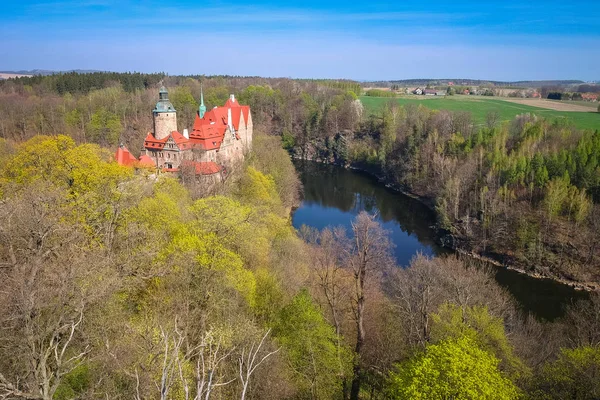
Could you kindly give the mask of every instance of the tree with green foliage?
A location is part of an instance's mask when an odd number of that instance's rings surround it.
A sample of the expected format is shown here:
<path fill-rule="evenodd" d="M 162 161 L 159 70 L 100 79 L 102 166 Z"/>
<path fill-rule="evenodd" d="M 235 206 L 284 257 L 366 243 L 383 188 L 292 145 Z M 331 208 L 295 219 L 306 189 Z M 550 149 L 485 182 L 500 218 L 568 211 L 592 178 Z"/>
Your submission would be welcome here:
<path fill-rule="evenodd" d="M 238 100 L 241 104 L 246 104 L 250 106 L 252 110 L 252 116 L 254 124 L 260 124 L 273 118 L 277 114 L 282 103 L 281 93 L 279 90 L 275 91 L 270 86 L 264 85 L 250 85 L 239 93 Z"/>
<path fill-rule="evenodd" d="M 371 89 L 367 91 L 366 91 L 365 95 L 367 96 L 374 97 L 396 97 L 396 94 L 392 91 L 380 89 Z"/>
<path fill-rule="evenodd" d="M 504 321 L 500 318 L 491 315 L 486 307 L 479 306 L 469 307 L 463 307 L 450 303 L 444 303 L 439 307 L 438 312 L 432 315 L 432 329 L 431 338 L 433 343 L 453 339 L 467 337 L 475 343 L 480 348 L 493 355 L 501 361 L 499 367 L 503 371 L 507 373 L 513 380 L 526 377 L 529 373 L 525 365 L 515 355 L 512 347 L 507 338 L 504 327 Z"/>
<path fill-rule="evenodd" d="M 210 109 L 214 107 L 222 106 L 226 102 L 229 97 L 230 93 L 230 89 L 226 86 L 222 85 L 212 86 L 205 85 L 203 88 L 204 98 L 207 109 Z"/>
<path fill-rule="evenodd" d="M 91 142 L 103 145 L 116 146 L 119 142 L 120 136 L 123 132 L 123 128 L 119 116 L 105 108 L 102 107 L 92 114 L 91 119 L 87 125 L 86 129 L 87 133 L 87 137 Z"/>
<path fill-rule="evenodd" d="M 192 126 L 197 113 L 199 104 L 189 86 L 178 86 L 169 90 L 169 99 L 177 112 L 177 121 L 181 131 Z M 199 97 L 199 94 L 195 95 Z"/>
<path fill-rule="evenodd" d="M 301 393 L 299 398 L 316 399 L 332 399 L 341 392 L 342 384 L 340 370 L 350 372 L 352 363 L 351 352 L 345 347 L 338 349 L 337 342 L 337 336 L 333 327 L 327 323 L 320 310 L 313 301 L 307 290 L 303 290 L 294 297 L 291 303 L 282 309 L 278 318 L 273 332 L 277 340 L 283 347 L 288 360 L 294 371 L 294 380 L 299 383 Z"/>
<path fill-rule="evenodd" d="M 573 349 L 562 349 L 558 359 L 545 365 L 540 373 L 533 382 L 532 398 L 538 400 L 561 400 L 565 399 L 580 400 L 592 400 L 600 398 L 600 346 L 586 346 Z"/>
<path fill-rule="evenodd" d="M 478 400 L 482 399 L 497 400 L 513 400 L 519 397 L 519 389 L 498 370 L 499 360 L 493 355 L 486 351 L 482 350 L 474 340 L 468 337 L 463 337 L 456 339 L 448 339 L 435 344 L 428 345 L 424 351 L 418 353 L 407 361 L 396 365 L 395 370 L 391 372 L 388 384 L 388 393 L 391 399 L 420 400 L 435 399 Z"/>
<path fill-rule="evenodd" d="M 546 194 L 544 200 L 547 212 L 548 218 L 551 219 L 559 214 L 563 208 L 563 206 L 569 194 L 569 187 L 570 187 L 568 175 L 567 173 L 564 177 L 552 179 L 546 187 Z"/>
<path fill-rule="evenodd" d="M 240 182 L 239 189 L 239 196 L 241 200 L 247 203 L 253 204 L 259 207 L 268 207 L 271 209 L 279 209 L 281 205 L 281 201 L 278 195 L 275 182 L 272 176 L 264 174 L 252 167 L 248 167 Z"/>
<path fill-rule="evenodd" d="M 255 134 L 253 141 L 253 152 L 249 161 L 253 167 L 269 175 L 273 178 L 276 188 L 278 194 L 284 207 L 289 208 L 297 205 L 300 193 L 297 191 L 300 184 L 295 168 L 290 161 L 289 153 L 282 149 L 282 141 L 277 137 L 260 134 Z"/>

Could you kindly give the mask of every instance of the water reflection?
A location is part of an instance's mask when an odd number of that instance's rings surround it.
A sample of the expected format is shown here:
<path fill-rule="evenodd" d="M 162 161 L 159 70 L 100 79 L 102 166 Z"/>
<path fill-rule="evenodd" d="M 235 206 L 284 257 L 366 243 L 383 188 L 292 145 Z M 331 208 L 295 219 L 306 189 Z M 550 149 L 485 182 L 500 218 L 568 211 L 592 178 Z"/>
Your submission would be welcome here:
<path fill-rule="evenodd" d="M 293 224 L 297 229 L 303 224 L 320 229 L 330 226 L 342 225 L 349 229 L 353 219 L 362 210 L 378 214 L 382 224 L 388 230 L 395 246 L 394 253 L 398 264 L 405 267 L 418 251 L 428 255 L 448 254 L 448 250 L 437 245 L 434 239 L 434 231 L 430 228 L 435 222 L 435 215 L 431 210 L 418 201 L 389 189 L 367 174 L 312 162 L 298 162 L 296 166 L 304 186 L 304 200 L 293 216 Z M 541 318 L 553 319 L 562 315 L 567 304 L 587 295 L 549 280 L 538 280 L 508 270 L 497 268 L 496 273 L 496 281 L 510 291 L 525 311 L 531 312 Z"/>
<path fill-rule="evenodd" d="M 447 251 L 435 243 L 431 226 L 435 221 L 435 216 L 426 206 L 414 199 L 388 189 L 363 173 L 346 170 L 342 168 L 308 162 L 297 166 L 304 186 L 304 200 L 300 208 L 294 212 L 293 220 L 294 226 L 298 228 L 303 224 L 321 229 L 327 226 L 343 225 L 349 229 L 353 219 L 362 210 L 377 214 L 383 226 L 388 230 L 395 246 L 394 252 L 399 265 L 406 266 L 418 251 L 428 255 L 438 255 Z"/>

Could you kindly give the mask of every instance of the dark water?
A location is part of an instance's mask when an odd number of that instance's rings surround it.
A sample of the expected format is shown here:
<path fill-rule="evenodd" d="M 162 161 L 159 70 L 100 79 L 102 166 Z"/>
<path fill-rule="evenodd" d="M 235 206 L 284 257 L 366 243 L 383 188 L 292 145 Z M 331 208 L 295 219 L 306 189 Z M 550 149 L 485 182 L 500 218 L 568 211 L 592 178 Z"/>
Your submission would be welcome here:
<path fill-rule="evenodd" d="M 412 257 L 418 252 L 428 255 L 440 255 L 450 253 L 447 249 L 441 247 L 436 244 L 432 227 L 435 222 L 435 214 L 419 201 L 389 189 L 367 174 L 338 167 L 311 162 L 298 162 L 296 166 L 304 186 L 304 199 L 301 205 L 293 214 L 293 224 L 297 229 L 303 224 L 320 229 L 330 226 L 345 226 L 349 231 L 351 222 L 360 211 L 365 210 L 372 213 L 377 213 L 384 228 L 390 231 L 391 238 L 396 246 L 394 250 L 397 263 L 402 266 L 408 265 Z M 525 311 L 531 312 L 541 318 L 552 320 L 563 315 L 565 306 L 583 297 L 587 294 L 549 280 L 536 279 L 501 268 L 495 268 L 497 282 L 508 289 Z"/>

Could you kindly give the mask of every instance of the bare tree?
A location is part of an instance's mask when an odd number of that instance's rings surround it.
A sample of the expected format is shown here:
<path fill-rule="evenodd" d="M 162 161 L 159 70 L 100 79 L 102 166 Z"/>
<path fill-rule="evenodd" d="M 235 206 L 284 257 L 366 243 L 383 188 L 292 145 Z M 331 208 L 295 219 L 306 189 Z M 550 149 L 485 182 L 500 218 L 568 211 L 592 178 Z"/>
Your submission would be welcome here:
<path fill-rule="evenodd" d="M 430 341 L 430 334 L 431 330 L 430 321 L 431 314 L 437 312 L 438 308 L 442 303 L 450 302 L 459 306 L 463 311 L 470 307 L 477 305 L 487 306 L 492 314 L 504 318 L 507 323 L 511 323 L 515 316 L 514 301 L 506 291 L 497 285 L 492 275 L 485 266 L 468 260 L 463 261 L 454 257 L 438 258 L 432 258 L 421 255 L 417 255 L 411 262 L 410 268 L 402 270 L 396 270 L 391 281 L 391 291 L 402 319 L 407 325 L 409 342 L 424 346 Z"/>
<path fill-rule="evenodd" d="M 593 293 L 588 300 L 581 300 L 568 308 L 563 324 L 564 336 L 569 346 L 577 347 L 582 346 L 596 346 L 600 345 L 600 295 L 597 293 Z"/>
<path fill-rule="evenodd" d="M 195 364 L 194 378 L 195 382 L 195 394 L 192 400 L 209 400 L 214 389 L 233 383 L 237 378 L 226 380 L 219 373 L 219 366 L 233 354 L 234 348 L 226 350 L 222 349 L 222 336 L 216 336 L 212 329 L 204 333 L 199 345 L 183 351 L 188 339 L 180 327 L 176 318 L 172 332 L 160 327 L 163 350 L 162 355 L 163 361 L 161 371 L 161 379 L 159 385 L 161 400 L 168 400 L 171 387 L 178 381 L 183 389 L 186 400 L 191 399 L 191 383 L 184 372 L 185 365 L 190 363 Z"/>
<path fill-rule="evenodd" d="M 221 364 L 232 355 L 234 348 L 226 350 L 222 349 L 222 336 L 215 337 L 215 332 L 209 331 L 202 336 L 202 341 L 195 352 L 191 355 L 196 358 L 195 376 L 196 380 L 196 395 L 193 400 L 209 400 L 211 394 L 213 389 L 231 384 L 238 378 L 224 380 L 223 376 L 218 374 L 218 370 Z"/>
<path fill-rule="evenodd" d="M 161 326 L 159 327 L 161 334 L 161 339 L 163 347 L 162 357 L 163 361 L 162 363 L 160 384 L 156 385 L 159 390 L 161 400 L 167 400 L 171 388 L 176 377 L 176 368 L 178 367 L 180 359 L 179 352 L 184 340 L 184 336 L 178 333 L 177 326 L 177 318 L 175 321 L 173 333 L 167 331 Z"/>
<path fill-rule="evenodd" d="M 364 325 L 365 305 L 366 300 L 365 293 L 365 287 L 368 279 L 372 279 L 393 264 L 391 253 L 392 245 L 385 231 L 377 221 L 375 216 L 363 211 L 356 218 L 352 224 L 353 237 L 348 243 L 346 250 L 347 262 L 354 275 L 355 291 L 355 315 L 357 332 L 355 348 L 356 359 L 353 372 L 353 377 L 350 394 L 351 400 L 358 400 L 360 390 L 362 373 L 360 356 L 362 352 L 366 334 Z"/>
<path fill-rule="evenodd" d="M 490 129 L 494 128 L 497 124 L 500 118 L 500 113 L 496 110 L 492 110 L 494 111 L 489 111 L 486 115 L 486 124 L 489 129 Z"/>
<path fill-rule="evenodd" d="M 408 340 L 413 344 L 418 344 L 424 347 L 430 341 L 430 319 L 431 313 L 435 311 L 439 305 L 441 295 L 440 280 L 438 266 L 431 262 L 425 257 L 418 255 L 413 260 L 410 267 L 405 270 L 399 270 L 394 276 L 392 283 L 394 296 L 401 316 L 408 330 Z"/>
<path fill-rule="evenodd" d="M 335 329 L 337 340 L 338 361 L 342 380 L 343 397 L 347 399 L 347 379 L 342 359 L 343 335 L 347 335 L 342 330 L 345 321 L 349 321 L 352 310 L 349 304 L 352 293 L 352 282 L 348 273 L 343 264 L 345 232 L 341 226 L 332 230 L 327 228 L 320 232 L 313 232 L 314 236 L 309 239 L 314 246 L 313 261 L 313 271 L 316 278 L 316 285 L 324 298 L 331 317 L 331 322 Z"/>
<path fill-rule="evenodd" d="M 0 344 L 0 395 L 9 398 L 35 398 L 51 400 L 64 377 L 84 362 L 90 350 L 84 334 L 85 315 L 92 305 L 104 299 L 114 282 L 106 260 L 84 234 L 84 228 L 71 221 L 73 209 L 62 192 L 43 185 L 34 185 L 13 198 L 0 202 L 0 279 L 4 284 L 0 294 L 0 326 L 2 333 Z"/>
<path fill-rule="evenodd" d="M 264 343 L 270 332 L 270 328 L 262 337 L 258 343 L 253 340 L 249 349 L 245 347 L 242 350 L 238 360 L 239 368 L 239 378 L 242 385 L 242 392 L 240 398 L 242 400 L 246 398 L 247 389 L 248 389 L 251 377 L 256 370 L 265 360 L 279 351 L 279 349 L 269 352 L 261 351 L 263 347 Z M 265 355 L 260 356 L 260 352 Z"/>
<path fill-rule="evenodd" d="M 340 242 L 336 238 L 343 237 L 345 234 L 342 228 L 337 228 L 333 231 L 327 228 L 318 234 L 318 238 L 319 246 L 315 248 L 313 264 L 313 270 L 317 279 L 317 285 L 321 290 L 331 314 L 331 318 L 337 334 L 340 335 L 342 328 L 342 315 L 346 308 L 347 300 L 349 295 L 348 288 L 344 281 L 343 258 L 343 249 Z"/>

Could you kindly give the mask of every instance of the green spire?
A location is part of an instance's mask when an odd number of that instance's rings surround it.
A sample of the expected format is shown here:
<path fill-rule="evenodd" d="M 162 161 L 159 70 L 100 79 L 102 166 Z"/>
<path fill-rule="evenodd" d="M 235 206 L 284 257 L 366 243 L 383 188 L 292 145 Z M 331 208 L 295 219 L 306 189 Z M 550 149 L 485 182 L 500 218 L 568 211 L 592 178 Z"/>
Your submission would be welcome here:
<path fill-rule="evenodd" d="M 203 96 L 203 92 L 202 83 L 201 86 L 201 103 L 199 109 L 199 117 L 202 119 L 206 111 L 206 108 L 204 104 Z"/>

